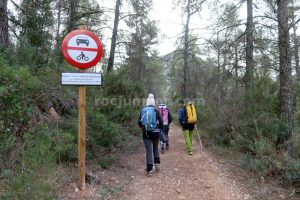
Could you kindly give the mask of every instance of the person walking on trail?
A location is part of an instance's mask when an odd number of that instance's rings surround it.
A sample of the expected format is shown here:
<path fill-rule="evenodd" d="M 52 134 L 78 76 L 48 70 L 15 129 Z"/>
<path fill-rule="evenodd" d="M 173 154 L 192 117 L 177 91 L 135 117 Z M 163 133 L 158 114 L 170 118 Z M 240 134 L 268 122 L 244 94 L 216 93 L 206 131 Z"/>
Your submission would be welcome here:
<path fill-rule="evenodd" d="M 194 105 L 191 100 L 189 100 L 189 99 L 185 101 L 186 103 L 183 102 L 183 106 L 181 108 L 179 112 L 179 122 L 182 127 L 187 151 L 189 155 L 192 155 L 193 151 L 192 145 L 193 131 L 195 127 L 197 120 L 196 110 Z"/>
<path fill-rule="evenodd" d="M 154 95 L 150 93 L 146 101 L 146 106 L 141 110 L 138 122 L 139 127 L 142 128 L 143 141 L 145 145 L 146 154 L 147 176 L 152 176 L 153 172 L 153 162 L 154 160 L 155 167 L 158 171 L 160 167 L 160 160 L 158 146 L 159 141 L 159 137 L 163 124 L 163 122 L 161 116 L 159 112 L 155 107 L 155 102 Z"/>
<path fill-rule="evenodd" d="M 168 138 L 169 127 L 173 119 L 171 113 L 166 105 L 162 103 L 158 107 L 158 109 L 162 117 L 163 123 L 162 131 L 161 134 L 160 139 L 161 153 L 163 154 L 165 150 L 169 150 L 169 136 Z"/>

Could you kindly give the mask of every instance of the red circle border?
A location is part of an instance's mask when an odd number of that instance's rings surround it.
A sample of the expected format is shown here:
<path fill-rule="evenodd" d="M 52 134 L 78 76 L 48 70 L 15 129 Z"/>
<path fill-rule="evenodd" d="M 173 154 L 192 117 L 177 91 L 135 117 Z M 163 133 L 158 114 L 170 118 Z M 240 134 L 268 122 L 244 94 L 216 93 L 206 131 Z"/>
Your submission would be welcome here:
<path fill-rule="evenodd" d="M 101 60 L 103 52 L 103 48 L 102 44 L 100 40 L 95 34 L 90 31 L 86 30 L 75 30 L 71 32 L 64 38 L 64 39 L 62 43 L 62 53 L 66 61 L 73 66 L 80 69 L 86 69 L 94 66 Z M 93 39 L 95 40 L 98 49 L 96 57 L 90 62 L 86 63 L 81 63 L 77 62 L 71 58 L 68 52 L 68 43 L 71 38 L 80 34 L 84 34 L 89 36 Z"/>

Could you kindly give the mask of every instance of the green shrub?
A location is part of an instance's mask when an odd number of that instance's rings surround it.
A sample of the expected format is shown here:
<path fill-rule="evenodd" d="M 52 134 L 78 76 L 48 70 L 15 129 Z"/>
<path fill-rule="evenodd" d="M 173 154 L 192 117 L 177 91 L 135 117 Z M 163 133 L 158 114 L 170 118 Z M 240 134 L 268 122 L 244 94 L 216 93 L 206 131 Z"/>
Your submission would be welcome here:
<path fill-rule="evenodd" d="M 199 118 L 202 123 L 203 127 L 204 128 L 213 134 L 214 133 L 218 130 L 218 126 L 214 125 L 216 124 L 216 120 L 213 115 L 214 115 L 213 108 L 209 105 L 202 105 L 201 108 L 198 108 L 197 106 L 197 118 Z"/>
<path fill-rule="evenodd" d="M 99 162 L 99 163 L 101 167 L 101 168 L 106 169 L 108 169 L 113 163 L 114 165 L 114 163 L 117 159 L 118 158 L 114 155 L 105 155 L 107 156 L 103 156 Z"/>
<path fill-rule="evenodd" d="M 40 154 L 44 152 L 51 151 L 48 156 L 49 162 L 49 164 L 56 164 L 56 162 L 73 160 L 77 158 L 77 130 L 73 128 L 74 129 L 63 129 L 55 124 L 51 124 L 49 123 L 36 127 L 36 132 L 25 135 L 26 141 L 30 141 L 29 145 L 35 146 L 34 144 L 40 143 L 40 148 L 35 150 Z M 68 122 L 73 120 L 67 119 L 63 119 L 65 120 L 59 123 L 64 124 L 68 124 Z M 34 152 L 29 152 L 25 151 L 29 158 L 34 154 Z M 44 160 L 37 162 L 37 166 L 41 165 Z M 28 148 L 32 151 L 36 148 Z"/>
<path fill-rule="evenodd" d="M 300 124 L 300 110 L 297 109 L 294 115 L 295 125 L 298 126 L 296 125 Z"/>
<path fill-rule="evenodd" d="M 5 164 L 9 161 L 6 159 L 8 159 L 7 155 L 9 154 L 10 150 L 14 148 L 16 144 L 16 140 L 17 140 L 15 136 L 8 134 L 4 134 L 0 135 L 0 167 L 0 171 L 4 168 Z"/>
<path fill-rule="evenodd" d="M 34 200 L 47 199 L 57 199 L 58 197 L 56 193 L 55 188 L 47 182 L 47 176 L 41 176 L 41 174 L 37 174 L 36 172 L 22 172 L 14 178 L 10 185 L 10 186 L 0 197 L 2 199 L 8 199 L 6 200 L 13 199 L 30 199 Z"/>
<path fill-rule="evenodd" d="M 283 137 L 283 136 L 286 132 L 287 128 L 284 122 L 275 115 L 274 114 L 266 113 L 262 112 L 264 113 L 259 114 L 256 121 L 257 123 L 257 128 L 261 133 L 264 136 L 274 143 L 276 143 L 278 137 Z"/>
<path fill-rule="evenodd" d="M 279 169 L 282 173 L 283 177 L 282 177 L 284 182 L 293 184 L 298 185 L 300 184 L 300 161 L 299 159 L 297 160 L 290 157 L 286 154 L 283 154 L 283 155 L 280 160 L 281 164 L 281 168 Z"/>
<path fill-rule="evenodd" d="M 267 138 L 263 137 L 263 138 L 256 139 L 250 144 L 249 145 L 250 150 L 253 152 L 255 152 L 256 155 L 261 156 L 271 156 L 273 152 L 274 148 L 270 143 Z"/>
<path fill-rule="evenodd" d="M 5 182 L 7 182 L 8 186 L 3 194 L 3 199 L 51 199 L 56 198 L 55 191 L 55 187 L 48 182 L 48 178 L 54 170 L 56 165 L 56 154 L 53 148 L 53 143 L 52 132 L 46 127 L 40 127 L 39 130 L 34 131 L 29 133 L 24 136 L 24 146 L 22 147 L 23 151 L 21 151 L 21 164 L 16 165 L 15 172 L 15 176 L 6 178 Z"/>
<path fill-rule="evenodd" d="M 32 105 L 32 98 L 39 89 L 39 82 L 36 78 L 31 75 L 27 67 L 13 68 L 9 67 L 5 66 L 1 66 L 0 77 L 0 120 L 6 129 L 3 131 L 11 131 L 7 129 L 12 127 L 16 121 L 22 122 L 26 122 L 28 119 L 28 113 Z"/>
<path fill-rule="evenodd" d="M 270 113 L 266 113 L 256 113 L 247 115 L 242 117 L 240 121 L 238 126 L 235 131 L 236 133 L 233 139 L 232 144 L 239 150 L 245 152 L 249 151 L 253 154 L 261 156 L 270 155 L 275 151 L 275 147 L 277 139 L 283 137 L 286 130 L 286 126 L 278 117 Z M 251 115 L 252 117 L 253 120 L 251 120 Z"/>
<path fill-rule="evenodd" d="M 298 131 L 296 130 L 298 129 L 296 129 L 293 141 L 293 145 L 295 153 L 298 158 L 299 160 L 300 158 L 300 135 Z"/>
<path fill-rule="evenodd" d="M 273 165 L 273 164 L 270 157 L 265 156 L 263 157 L 257 158 L 249 154 L 244 154 L 241 159 L 241 166 L 245 169 L 255 173 L 262 176 L 266 176 L 272 172 L 274 170 Z"/>
<path fill-rule="evenodd" d="M 53 133 L 47 127 L 43 127 L 38 129 L 34 132 L 26 134 L 24 138 L 25 141 L 25 145 L 24 150 L 22 154 L 22 157 L 24 165 L 23 167 L 27 168 L 29 170 L 35 170 L 40 167 L 45 167 L 46 169 L 49 167 L 53 167 L 56 161 L 55 152 L 54 150 L 53 152 Z"/>
<path fill-rule="evenodd" d="M 58 129 L 60 130 L 55 131 L 53 135 L 52 136 L 53 145 L 53 149 L 55 153 L 55 157 L 57 161 L 72 161 L 76 160 L 77 156 L 77 139 L 76 134 L 77 136 L 77 132 L 70 132 L 66 130 Z"/>
<path fill-rule="evenodd" d="M 273 153 L 275 148 L 274 148 L 273 144 L 269 142 L 269 140 L 265 137 L 250 139 L 248 135 L 244 134 L 240 134 L 236 136 L 236 138 L 232 141 L 232 145 L 234 149 L 244 153 L 250 153 L 253 155 L 254 155 L 259 158 L 265 156 L 271 156 Z"/>
<path fill-rule="evenodd" d="M 21 138 L 24 132 L 28 127 L 30 116 L 34 102 L 33 98 L 40 89 L 40 84 L 38 79 L 31 74 L 28 67 L 14 67 L 8 66 L 6 62 L 0 57 L 0 126 L 0 163 L 1 161 L 0 170 L 9 163 L 11 167 L 17 158 L 18 160 L 18 155 L 15 155 L 13 159 L 9 157 L 11 152 L 15 152 L 17 154 L 20 147 L 16 145 L 16 141 Z"/>
<path fill-rule="evenodd" d="M 242 134 L 238 134 L 232 142 L 231 144 L 232 144 L 233 149 L 237 150 L 243 153 L 248 153 L 246 152 L 250 153 L 251 149 L 250 147 L 251 145 L 251 139 L 250 141 L 246 133 L 240 133 Z"/>
<path fill-rule="evenodd" d="M 108 147 L 112 145 L 116 140 L 115 140 L 118 136 L 120 133 L 118 129 L 117 125 L 107 120 L 107 119 L 104 115 L 97 112 L 89 112 L 88 115 L 88 133 L 90 134 L 90 138 L 89 138 L 93 144 L 92 145 Z"/>
<path fill-rule="evenodd" d="M 142 105 L 142 99 L 145 98 L 144 89 L 141 84 L 134 83 L 128 79 L 122 71 L 116 71 L 116 72 L 105 74 L 104 78 L 104 82 L 102 90 L 92 88 L 89 93 L 94 102 L 91 102 L 91 106 L 93 106 L 93 109 L 99 111 L 109 118 L 112 121 L 116 123 L 126 123 L 136 117 L 138 111 Z M 136 98 L 138 102 L 132 102 Z"/>

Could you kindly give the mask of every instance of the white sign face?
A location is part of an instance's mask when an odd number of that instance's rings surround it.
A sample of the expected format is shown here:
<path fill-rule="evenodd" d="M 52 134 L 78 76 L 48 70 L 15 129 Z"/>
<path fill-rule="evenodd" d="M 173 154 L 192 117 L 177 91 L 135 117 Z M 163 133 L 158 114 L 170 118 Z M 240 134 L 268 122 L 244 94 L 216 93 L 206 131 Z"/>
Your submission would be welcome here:
<path fill-rule="evenodd" d="M 83 34 L 79 34 L 74 36 L 68 41 L 67 46 L 69 56 L 75 61 L 79 63 L 88 63 L 92 61 L 96 58 L 98 52 L 98 47 L 95 40 L 91 37 L 87 35 Z"/>
<path fill-rule="evenodd" d="M 102 74 L 98 73 L 62 73 L 61 80 L 62 81 L 62 85 L 102 85 Z"/>

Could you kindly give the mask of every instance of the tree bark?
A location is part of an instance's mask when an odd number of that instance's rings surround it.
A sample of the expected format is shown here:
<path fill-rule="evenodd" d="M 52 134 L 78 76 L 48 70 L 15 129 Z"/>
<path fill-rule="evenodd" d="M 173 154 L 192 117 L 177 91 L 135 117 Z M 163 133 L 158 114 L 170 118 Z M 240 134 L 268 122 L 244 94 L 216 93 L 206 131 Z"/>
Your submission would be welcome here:
<path fill-rule="evenodd" d="M 280 108 L 282 117 L 285 122 L 287 126 L 287 130 L 285 135 L 284 142 L 285 147 L 289 154 L 292 155 L 292 146 L 293 124 L 293 107 L 292 86 L 291 63 L 290 49 L 289 38 L 288 10 L 288 1 L 284 0 L 277 0 L 278 10 L 277 16 L 278 18 L 278 43 L 279 47 L 280 67 L 280 89 L 279 93 L 280 97 Z"/>
<path fill-rule="evenodd" d="M 76 28 L 77 24 L 77 20 L 76 15 L 77 17 L 77 12 L 78 0 L 71 0 L 70 9 L 69 23 L 68 32 L 70 32 L 74 30 Z"/>
<path fill-rule="evenodd" d="M 235 52 L 234 50 L 235 60 L 234 64 L 235 72 L 235 91 L 239 90 L 238 89 L 238 52 L 237 45 L 235 45 Z M 237 92 L 234 94 L 238 94 Z"/>
<path fill-rule="evenodd" d="M 297 27 L 295 23 L 295 17 L 296 17 L 294 13 L 294 9 L 296 8 L 293 7 L 291 8 L 292 12 L 292 18 L 293 30 L 293 34 L 294 50 L 295 64 L 295 68 L 296 72 L 297 80 L 300 80 L 300 73 L 299 56 L 299 42 L 297 34 Z"/>
<path fill-rule="evenodd" d="M 58 12 L 57 15 L 57 26 L 55 40 L 56 38 L 55 52 L 58 53 L 59 49 L 59 43 L 60 45 L 59 37 L 61 22 L 61 11 L 62 7 L 61 3 L 62 4 L 61 0 L 58 0 L 57 5 Z"/>
<path fill-rule="evenodd" d="M 8 47 L 8 24 L 7 7 L 7 0 L 1 0 L 0 5 L 0 47 L 4 47 L 4 48 Z"/>
<path fill-rule="evenodd" d="M 217 70 L 218 86 L 218 110 L 221 106 L 222 102 L 222 81 L 221 64 L 221 48 L 219 36 L 219 31 L 218 29 L 217 36 Z"/>
<path fill-rule="evenodd" d="M 188 0 L 187 5 L 187 15 L 185 28 L 184 45 L 184 79 L 183 88 L 183 92 L 182 96 L 185 98 L 189 97 L 187 96 L 188 82 L 188 67 L 189 49 L 189 23 L 191 14 L 190 13 L 190 0 Z"/>
<path fill-rule="evenodd" d="M 300 80 L 300 71 L 299 56 L 299 41 L 296 33 L 296 29 L 294 25 L 294 39 L 293 37 L 294 41 L 294 49 L 295 63 L 295 67 L 297 78 L 297 80 Z"/>
<path fill-rule="evenodd" d="M 253 48 L 254 50 L 253 43 L 254 39 L 253 34 L 254 30 L 253 17 L 253 1 L 251 0 L 247 0 L 247 20 L 246 39 L 246 69 L 245 78 L 246 94 L 247 98 L 246 99 L 246 105 L 250 103 L 251 103 L 251 98 L 253 79 Z"/>
<path fill-rule="evenodd" d="M 119 22 L 120 8 L 120 1 L 122 0 L 116 0 L 115 12 L 114 25 L 112 36 L 111 46 L 109 59 L 107 68 L 107 72 L 109 72 L 113 70 L 114 61 L 115 53 L 116 43 L 117 39 L 118 27 Z"/>

